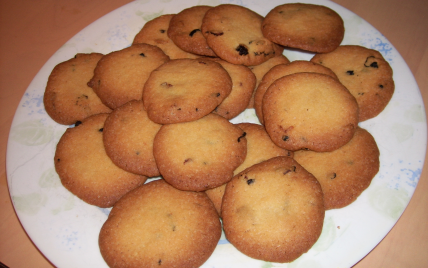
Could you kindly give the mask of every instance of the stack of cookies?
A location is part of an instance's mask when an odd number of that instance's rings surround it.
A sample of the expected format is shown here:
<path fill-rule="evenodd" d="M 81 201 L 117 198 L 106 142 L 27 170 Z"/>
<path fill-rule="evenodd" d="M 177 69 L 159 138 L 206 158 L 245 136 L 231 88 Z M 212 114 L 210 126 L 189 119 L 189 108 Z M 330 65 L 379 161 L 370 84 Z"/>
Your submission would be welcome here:
<path fill-rule="evenodd" d="M 369 132 L 359 127 L 358 123 L 377 116 L 387 105 L 394 91 L 392 69 L 379 52 L 356 45 L 340 46 L 345 32 L 342 18 L 330 8 L 309 4 L 286 4 L 275 7 L 264 17 L 243 6 L 225 4 L 214 7 L 206 6 L 189 7 L 176 14 L 163 15 L 146 23 L 129 47 L 103 55 L 99 53 L 81 54 L 56 66 L 49 77 L 44 97 L 46 112 L 59 124 L 70 125 L 58 143 L 55 154 L 55 167 L 64 187 L 89 204 L 101 207 L 114 207 L 99 234 L 100 252 L 110 267 L 199 267 L 210 257 L 218 242 L 223 228 L 226 238 L 239 250 L 250 257 L 271 262 L 291 262 L 309 250 L 321 234 L 325 210 L 342 208 L 353 202 L 367 188 L 379 169 L 379 151 L 375 141 Z M 282 54 L 285 49 L 295 49 L 315 53 L 310 61 L 298 60 L 291 62 Z M 235 125 L 229 121 L 248 109 L 254 108 L 260 124 L 244 122 Z"/>

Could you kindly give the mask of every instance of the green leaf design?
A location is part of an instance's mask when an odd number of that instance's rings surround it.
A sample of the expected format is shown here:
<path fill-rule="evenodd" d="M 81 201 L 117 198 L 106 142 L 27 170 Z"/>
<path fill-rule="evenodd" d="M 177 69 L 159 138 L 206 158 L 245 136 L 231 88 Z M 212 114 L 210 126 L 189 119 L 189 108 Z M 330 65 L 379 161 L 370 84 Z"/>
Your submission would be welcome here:
<path fill-rule="evenodd" d="M 403 189 L 395 189 L 387 188 L 387 186 L 378 186 L 369 192 L 369 200 L 372 207 L 380 213 L 390 217 L 395 220 L 399 218 L 405 207 L 409 199 L 407 192 Z"/>
<path fill-rule="evenodd" d="M 142 17 L 145 21 L 149 21 L 162 15 L 163 15 L 164 10 L 160 10 L 162 11 L 150 13 L 138 11 L 135 13 L 136 15 Z"/>
<path fill-rule="evenodd" d="M 12 196 L 12 200 L 15 208 L 16 210 L 29 215 L 36 215 L 41 208 L 45 205 L 47 201 L 47 197 L 45 195 L 38 193 L 32 193 L 30 194 L 23 195 L 17 196 Z"/>
<path fill-rule="evenodd" d="M 38 183 L 40 187 L 45 188 L 56 188 L 62 185 L 59 177 L 54 168 L 52 168 L 43 172 L 43 173 L 40 178 Z"/>
<path fill-rule="evenodd" d="M 21 144 L 29 146 L 35 146 L 47 143 L 52 140 L 53 135 L 54 131 L 52 127 L 47 127 L 43 125 L 40 121 L 27 121 L 13 127 L 11 130 L 10 136 L 11 140 L 15 141 Z"/>
<path fill-rule="evenodd" d="M 51 210 L 52 214 L 55 215 L 56 215 L 63 211 L 67 211 L 73 209 L 75 205 L 75 197 L 74 195 L 70 193 L 67 199 L 63 202 L 57 207 Z"/>
<path fill-rule="evenodd" d="M 336 238 L 336 232 L 337 232 L 334 220 L 333 221 L 332 217 L 327 217 L 329 218 L 326 218 L 323 225 L 323 229 L 321 235 L 317 241 L 312 248 L 315 250 L 320 251 L 324 251 L 326 250 L 332 245 Z"/>

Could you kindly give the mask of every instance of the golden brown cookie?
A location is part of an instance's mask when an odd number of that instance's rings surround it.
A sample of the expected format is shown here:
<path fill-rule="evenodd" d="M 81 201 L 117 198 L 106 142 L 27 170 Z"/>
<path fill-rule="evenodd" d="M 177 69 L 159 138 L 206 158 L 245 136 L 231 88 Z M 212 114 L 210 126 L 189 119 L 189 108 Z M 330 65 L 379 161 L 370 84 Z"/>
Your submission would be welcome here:
<path fill-rule="evenodd" d="M 363 129 L 358 127 L 354 136 L 349 143 L 332 152 L 316 152 L 303 150 L 295 152 L 294 156 L 296 161 L 316 177 L 320 183 L 324 194 L 324 202 L 326 210 L 345 207 L 355 201 L 360 194 L 369 186 L 372 180 L 379 170 L 379 151 L 376 142 L 369 132 Z"/>
<path fill-rule="evenodd" d="M 212 254 L 221 236 L 221 224 L 215 209 L 205 193 L 201 193 L 178 190 L 168 184 L 163 180 L 155 180 L 143 185 L 121 198 L 111 211 L 107 220 L 102 227 L 99 236 L 99 245 L 101 254 L 106 262 L 111 267 L 121 268 L 160 267 L 200 267 Z"/>
<path fill-rule="evenodd" d="M 358 124 L 358 106 L 356 100 L 340 82 L 328 75 L 316 73 L 295 73 L 278 79 L 269 87 L 264 96 L 262 105 L 264 122 L 267 131 L 274 143 L 283 148 L 293 151 L 306 148 L 315 151 L 332 151 L 346 144 L 352 137 Z"/>
<path fill-rule="evenodd" d="M 243 65 L 238 65 L 227 62 L 218 58 L 212 58 L 212 60 L 221 64 L 224 69 L 228 72 L 231 78 L 232 82 L 232 89 L 230 94 L 217 106 L 213 112 L 214 113 L 222 116 L 229 120 L 235 117 L 245 110 L 248 106 L 254 90 L 256 82 L 256 78 L 249 68 Z"/>
<path fill-rule="evenodd" d="M 134 100 L 127 103 L 115 109 L 108 117 L 104 125 L 103 138 L 106 153 L 115 164 L 123 169 L 136 174 L 144 175 L 148 177 L 160 176 L 153 154 L 153 140 L 161 125 L 154 123 L 148 118 L 147 113 L 144 109 L 143 102 Z"/>
<path fill-rule="evenodd" d="M 218 63 L 210 60 L 202 59 L 176 59 L 168 62 L 153 71 L 144 86 L 143 95 L 144 106 L 150 119 L 159 124 L 167 124 L 192 121 L 200 118 L 212 112 L 230 93 L 232 89 L 232 81 L 230 76 L 226 70 Z"/>
<path fill-rule="evenodd" d="M 207 6 L 199 5 L 201 6 L 194 6 L 183 10 L 172 17 L 170 21 L 168 31 L 167 30 L 168 36 L 178 47 L 187 52 L 199 55 L 215 57 L 216 55 L 208 45 L 205 38 L 201 32 L 201 28 L 202 20 L 205 14 L 211 7 Z"/>
<path fill-rule="evenodd" d="M 155 46 L 147 44 L 137 44 L 121 50 L 112 52 L 104 56 L 98 63 L 94 71 L 94 75 L 88 84 L 108 107 L 114 109 L 131 100 L 142 100 L 142 95 L 143 87 L 151 72 L 158 67 L 169 60 L 169 57 L 164 54 L 162 50 Z"/>
<path fill-rule="evenodd" d="M 234 175 L 253 165 L 267 160 L 274 157 L 281 156 L 285 156 L 292 157 L 293 153 L 277 146 L 272 141 L 262 125 L 255 124 L 251 123 L 241 123 L 236 125 L 243 130 L 246 134 L 247 144 L 247 154 L 245 159 L 243 163 L 234 170 Z M 221 209 L 222 198 L 225 190 L 226 184 L 206 191 L 207 195 L 213 202 L 220 215 Z"/>
<path fill-rule="evenodd" d="M 276 44 L 273 43 L 264 37 L 261 31 L 261 24 L 263 20 L 262 16 L 245 7 L 231 4 L 222 4 L 208 10 L 205 15 L 202 22 L 202 32 L 206 39 L 208 44 L 217 56 L 233 64 L 241 64 L 249 66 L 254 65 L 258 65 L 275 56 L 279 50 Z"/>
<path fill-rule="evenodd" d="M 290 3 L 277 6 L 268 13 L 264 19 L 262 25 L 262 31 L 264 36 L 273 42 L 287 47 L 296 48 L 312 52 L 323 53 L 332 51 L 339 46 L 343 39 L 345 30 L 342 18 L 333 10 L 325 6 L 302 3 Z"/>
<path fill-rule="evenodd" d="M 351 93 L 356 99 L 360 108 L 359 119 L 360 122 L 367 120 L 376 116 L 382 112 L 391 99 L 394 92 L 395 86 L 393 79 L 393 71 L 389 64 L 378 51 L 366 48 L 361 46 L 348 45 L 346 46 L 341 46 L 332 52 L 324 54 L 316 54 L 310 61 L 321 64 L 329 68 L 336 73 L 340 81 Z"/>
<path fill-rule="evenodd" d="M 103 57 L 103 54 L 97 53 L 84 54 L 80 53 L 73 58 L 56 65 L 49 76 L 43 99 L 45 110 L 51 118 L 59 124 L 70 125 L 82 120 L 94 114 L 111 112 L 111 109 L 104 105 L 99 98 L 86 83 L 92 78 L 93 73 L 98 61 Z"/>
<path fill-rule="evenodd" d="M 232 178 L 234 170 L 244 161 L 246 154 L 247 144 L 244 132 L 238 127 L 219 115 L 210 114 L 200 119 L 189 122 L 163 125 L 155 137 L 154 144 L 154 156 L 160 172 L 164 179 L 175 187 L 182 190 L 197 191 L 202 191 L 219 186 L 227 182 Z"/>
<path fill-rule="evenodd" d="M 286 64 L 290 62 L 288 58 L 282 54 L 278 53 L 277 56 L 269 59 L 265 62 L 261 64 L 255 66 L 251 66 L 249 67 L 256 77 L 256 84 L 255 89 L 257 88 L 263 77 L 270 69 L 277 65 L 282 64 Z M 253 92 L 253 95 L 247 108 L 254 108 L 254 96 L 255 92 Z"/>
<path fill-rule="evenodd" d="M 165 14 L 167 15 L 162 15 L 147 22 L 142 28 L 136 35 L 133 40 L 133 44 L 137 44 L 144 43 L 153 45 L 158 47 L 162 49 L 164 53 L 170 57 L 170 59 L 187 58 L 197 58 L 199 55 L 194 54 L 184 51 L 177 46 L 168 36 L 167 32 L 169 27 L 170 21 L 175 14 Z"/>
<path fill-rule="evenodd" d="M 241 252 L 253 258 L 271 262 L 291 262 L 308 251 L 317 240 L 321 234 L 325 212 L 321 187 L 316 178 L 291 158 L 283 156 L 276 157 L 248 168 L 237 175 L 227 184 L 222 206 L 222 218 L 224 231 L 227 239 Z"/>
<path fill-rule="evenodd" d="M 255 110 L 260 122 L 263 124 L 264 120 L 263 119 L 262 105 L 263 97 L 266 91 L 271 84 L 276 80 L 284 76 L 295 73 L 304 72 L 312 72 L 325 74 L 337 79 L 335 73 L 328 68 L 318 64 L 309 61 L 299 60 L 298 60 L 284 64 L 280 64 L 273 67 L 263 76 L 262 80 L 256 90 L 254 96 L 254 106 Z"/>
<path fill-rule="evenodd" d="M 147 177 L 130 173 L 116 166 L 107 155 L 104 148 L 103 139 L 103 129 L 104 123 L 109 114 L 97 114 L 87 118 L 73 128 L 68 128 L 61 138 L 57 145 L 54 159 L 56 171 L 58 174 L 64 187 L 81 199 L 89 204 L 101 207 L 111 207 L 126 193 L 142 184 L 146 181 Z"/>

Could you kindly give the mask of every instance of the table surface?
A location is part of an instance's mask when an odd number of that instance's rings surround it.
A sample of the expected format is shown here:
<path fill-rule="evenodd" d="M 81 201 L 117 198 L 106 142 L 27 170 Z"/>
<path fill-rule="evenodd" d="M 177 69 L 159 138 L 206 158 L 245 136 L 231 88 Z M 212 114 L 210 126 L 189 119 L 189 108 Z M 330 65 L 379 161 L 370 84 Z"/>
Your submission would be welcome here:
<path fill-rule="evenodd" d="M 33 78 L 49 58 L 67 41 L 82 29 L 105 14 L 131 1 L 128 0 L 64 0 L 60 1 L 50 0 L 0 0 L 0 163 L 0 261 L 11 268 L 24 267 L 54 267 L 34 245 L 25 232 L 19 222 L 11 203 L 6 176 L 6 150 L 8 135 L 14 114 L 20 100 Z M 410 68 L 419 86 L 424 102 L 428 104 L 428 15 L 428 1 L 424 0 L 335 0 L 333 1 L 352 11 L 367 21 L 387 37 L 402 56 Z M 425 160 L 424 167 L 417 188 L 406 210 L 388 235 L 363 259 L 353 267 L 428 267 L 428 229 L 426 225 L 428 221 L 428 194 L 428 160 Z"/>

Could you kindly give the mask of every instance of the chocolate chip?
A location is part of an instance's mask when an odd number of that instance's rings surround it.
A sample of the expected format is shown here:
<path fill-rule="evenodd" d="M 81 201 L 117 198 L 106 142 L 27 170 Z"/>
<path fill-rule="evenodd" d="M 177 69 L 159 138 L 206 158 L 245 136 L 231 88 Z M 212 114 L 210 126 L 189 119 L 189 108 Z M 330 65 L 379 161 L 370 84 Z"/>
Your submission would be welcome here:
<path fill-rule="evenodd" d="M 143 53 L 138 54 L 143 57 L 145 57 L 145 54 Z"/>
<path fill-rule="evenodd" d="M 255 181 L 255 179 L 249 179 L 246 181 L 248 185 L 250 185 L 254 183 Z"/>
<path fill-rule="evenodd" d="M 291 168 L 283 172 L 283 175 L 285 175 L 291 172 L 295 172 L 296 170 L 296 166 L 292 166 Z"/>
<path fill-rule="evenodd" d="M 224 34 L 223 32 L 217 32 L 219 33 L 215 32 L 209 31 L 207 33 L 211 34 L 215 36 L 220 36 Z"/>
<path fill-rule="evenodd" d="M 185 164 L 193 160 L 190 158 L 188 158 L 184 160 L 183 164 Z"/>
<path fill-rule="evenodd" d="M 200 109 L 196 108 L 196 112 L 200 111 L 198 110 Z"/>
<path fill-rule="evenodd" d="M 346 72 L 348 75 L 354 75 L 354 71 L 352 70 L 350 70 Z"/>
<path fill-rule="evenodd" d="M 218 93 L 217 92 L 216 97 L 218 97 L 222 94 Z"/>
<path fill-rule="evenodd" d="M 289 136 L 284 135 L 282 138 L 283 141 L 287 141 L 289 138 Z"/>
<path fill-rule="evenodd" d="M 337 173 L 333 173 L 330 179 L 335 179 L 337 175 L 335 174 Z"/>
<path fill-rule="evenodd" d="M 102 128 L 97 131 L 102 132 L 103 132 L 103 128 Z"/>
<path fill-rule="evenodd" d="M 159 265 L 161 265 L 162 261 L 163 260 L 159 259 L 158 264 Z"/>
<path fill-rule="evenodd" d="M 375 58 L 374 56 L 371 56 L 367 57 L 367 58 L 364 64 L 365 68 L 366 67 L 378 68 L 378 65 L 376 61 L 374 61 L 370 63 L 368 62 L 372 60 L 372 59 L 376 59 Z"/>
<path fill-rule="evenodd" d="M 191 31 L 189 35 L 191 37 L 197 32 L 201 30 L 199 29 L 195 29 Z"/>
<path fill-rule="evenodd" d="M 160 32 L 161 33 L 165 33 L 165 30 L 161 29 Z"/>
<path fill-rule="evenodd" d="M 244 138 L 246 136 L 246 132 L 242 132 L 244 133 L 239 137 L 238 137 L 237 141 L 240 142 L 241 138 Z"/>
<path fill-rule="evenodd" d="M 379 85 L 379 86 L 382 90 L 384 87 L 383 85 Z"/>
<path fill-rule="evenodd" d="M 76 127 L 80 125 L 81 124 L 83 123 L 80 121 L 76 121 L 75 126 Z"/>
<path fill-rule="evenodd" d="M 234 50 L 238 51 L 240 56 L 244 55 L 248 55 L 248 49 L 243 45 L 241 44 Z"/>
<path fill-rule="evenodd" d="M 60 162 L 60 158 L 59 159 L 58 157 L 57 162 Z"/>

